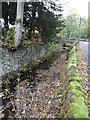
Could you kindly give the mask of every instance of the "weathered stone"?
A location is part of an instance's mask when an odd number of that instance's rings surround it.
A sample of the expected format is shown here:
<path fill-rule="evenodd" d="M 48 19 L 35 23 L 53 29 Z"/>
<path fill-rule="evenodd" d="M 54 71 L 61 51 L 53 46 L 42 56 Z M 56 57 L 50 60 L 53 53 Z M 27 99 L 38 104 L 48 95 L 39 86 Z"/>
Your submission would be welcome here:
<path fill-rule="evenodd" d="M 70 74 L 69 77 L 72 78 L 76 75 L 74 74 Z"/>
<path fill-rule="evenodd" d="M 24 46 L 19 49 L 16 50 L 18 51 L 13 52 L 7 50 L 9 49 L 5 48 L 2 48 L 2 55 L 0 67 L 1 67 L 0 74 L 0 76 L 4 76 L 5 74 L 11 72 L 9 71 L 14 71 L 19 70 L 17 69 L 21 66 L 25 66 L 32 63 L 30 62 L 36 59 L 40 60 L 41 59 L 42 59 L 44 55 L 48 55 L 49 54 L 54 50 L 48 51 L 47 46 L 43 45 L 44 44 L 40 45 L 36 45 L 32 44 L 34 45 L 30 45 L 26 47 Z M 59 42 L 57 46 L 57 43 L 56 45 L 58 48 L 59 51 L 62 47 L 62 44 L 60 43 Z"/>
<path fill-rule="evenodd" d="M 76 72 L 76 67 L 75 66 L 71 66 L 70 70 L 74 72 Z"/>
<path fill-rule="evenodd" d="M 75 119 L 72 115 L 71 117 L 70 115 L 69 120 L 75 120 Z"/>
<path fill-rule="evenodd" d="M 81 88 L 78 86 L 76 86 L 76 90 L 77 89 L 82 92 Z"/>
<path fill-rule="evenodd" d="M 67 94 L 67 98 L 71 98 L 69 97 L 73 96 L 73 94 L 74 93 L 70 92 Z"/>
<path fill-rule="evenodd" d="M 63 118 L 69 119 L 73 120 L 77 118 L 88 118 L 88 112 L 87 105 L 85 101 L 85 97 L 83 91 L 83 89 L 81 85 L 81 79 L 78 71 L 77 62 L 77 57 L 75 51 L 76 53 L 75 47 L 73 47 L 73 48 L 70 52 L 70 56 L 68 57 L 70 57 L 67 63 L 68 63 L 67 66 L 65 77 L 66 78 L 65 81 L 67 83 L 68 80 L 69 82 L 69 86 L 68 84 L 67 89 L 66 91 L 68 92 L 64 92 L 63 95 L 63 105 L 64 103 L 62 110 L 61 108 L 61 113 L 63 110 L 64 114 L 61 114 L 60 113 L 62 119 L 62 115 L 63 115 Z M 66 86 L 66 84 L 64 84 L 63 82 L 64 90 Z M 74 59 L 73 57 L 73 53 L 72 55 L 73 51 L 75 53 L 74 55 Z M 88 97 L 89 99 L 89 96 Z"/>
<path fill-rule="evenodd" d="M 67 98 L 67 95 L 64 95 L 63 101 L 64 99 L 64 102 Z"/>

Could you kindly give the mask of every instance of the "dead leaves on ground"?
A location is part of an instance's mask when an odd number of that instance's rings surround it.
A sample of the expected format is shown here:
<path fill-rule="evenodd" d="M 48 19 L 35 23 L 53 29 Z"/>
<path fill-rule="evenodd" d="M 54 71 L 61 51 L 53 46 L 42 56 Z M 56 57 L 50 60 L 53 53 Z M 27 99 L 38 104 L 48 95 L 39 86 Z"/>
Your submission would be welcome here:
<path fill-rule="evenodd" d="M 18 105 L 19 109 L 19 113 L 20 111 L 22 115 L 22 111 L 23 113 L 25 107 L 23 103 L 27 104 L 26 105 L 26 111 L 25 115 L 27 112 L 27 117 L 30 118 L 34 117 L 39 118 L 57 118 L 60 111 L 62 105 L 61 100 L 61 94 L 57 95 L 58 91 L 58 88 L 60 93 L 60 77 L 65 64 L 65 60 L 61 61 L 61 59 L 59 62 L 51 66 L 50 69 L 44 70 L 38 70 L 36 71 L 38 75 L 37 74 L 36 79 L 40 79 L 40 81 L 38 82 L 36 82 L 36 86 L 35 86 L 33 91 L 33 84 L 32 87 L 27 79 L 26 83 L 25 81 L 22 81 L 19 88 L 19 93 L 20 91 L 19 97 L 21 102 Z M 37 64 L 37 61 L 34 61 L 35 65 Z M 18 117 L 20 117 L 19 115 L 18 113 Z M 22 104 L 22 108 L 21 106 Z M 17 102 L 16 103 L 17 105 Z"/>
<path fill-rule="evenodd" d="M 88 64 L 87 61 L 87 57 L 84 53 L 82 49 L 82 47 L 80 43 L 77 45 L 77 53 L 78 63 L 78 67 L 80 75 L 82 79 L 82 84 L 86 98 L 87 101 L 88 98 L 88 79 L 87 68 Z M 86 60 L 86 61 L 85 62 L 85 60 Z"/>

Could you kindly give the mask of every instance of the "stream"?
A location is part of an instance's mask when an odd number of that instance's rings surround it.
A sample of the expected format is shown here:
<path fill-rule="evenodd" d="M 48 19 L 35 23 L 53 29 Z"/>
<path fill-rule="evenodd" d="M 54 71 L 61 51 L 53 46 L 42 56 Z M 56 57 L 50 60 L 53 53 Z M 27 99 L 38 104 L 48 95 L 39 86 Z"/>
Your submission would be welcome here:
<path fill-rule="evenodd" d="M 34 94 L 37 86 L 37 83 L 40 83 L 44 77 L 41 73 L 39 73 L 37 72 L 42 70 L 44 71 L 50 69 L 50 67 L 58 63 L 58 62 L 66 60 L 67 54 L 67 52 L 63 50 L 53 54 L 52 55 L 50 58 L 38 64 L 40 65 L 36 66 L 31 67 L 33 68 L 28 67 L 27 71 L 23 71 L 17 74 L 19 75 L 15 78 L 10 80 L 3 80 L 2 85 L 2 90 L 3 94 L 2 96 L 3 100 L 2 98 L 2 103 L 1 110 L 4 116 L 2 119 L 5 118 L 17 118 L 18 116 L 17 114 L 19 113 L 19 109 L 18 109 L 16 104 L 18 99 L 20 99 L 20 94 L 22 95 L 23 93 L 19 93 L 23 91 L 20 91 L 19 87 L 25 87 L 26 89 L 29 88 L 32 94 L 34 91 Z M 23 105 L 25 101 L 26 106 L 24 106 L 28 109 L 27 107 L 28 105 L 27 99 L 23 101 Z M 28 92 L 25 91 L 24 92 L 24 95 L 28 96 Z M 23 81 L 25 86 L 22 86 Z M 25 107 L 21 106 L 23 107 L 22 109 Z M 26 98 L 28 97 L 24 97 Z M 23 109 L 22 111 L 24 111 Z M 26 92 L 26 95 L 25 93 Z M 32 96 L 31 97 L 32 99 Z M 29 98 L 30 100 L 30 97 Z"/>

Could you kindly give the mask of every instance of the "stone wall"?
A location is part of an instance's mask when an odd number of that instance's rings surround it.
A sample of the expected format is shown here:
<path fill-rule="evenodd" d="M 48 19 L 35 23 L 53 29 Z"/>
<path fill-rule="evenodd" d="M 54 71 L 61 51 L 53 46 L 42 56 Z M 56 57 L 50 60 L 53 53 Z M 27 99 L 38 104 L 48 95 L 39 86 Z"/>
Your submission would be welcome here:
<path fill-rule="evenodd" d="M 81 78 L 79 74 L 78 68 L 78 64 L 76 50 L 75 44 L 74 44 L 72 49 L 71 50 L 69 54 L 69 58 L 67 64 L 66 69 L 63 74 L 61 79 L 61 83 L 63 86 L 63 93 L 62 100 L 63 106 L 60 112 L 60 117 L 61 119 L 66 118 L 73 118 L 71 119 L 80 118 L 88 118 L 88 111 L 87 104 L 85 98 L 84 91 L 81 84 L 82 82 Z"/>
<path fill-rule="evenodd" d="M 28 47 L 26 46 L 25 48 L 25 46 L 21 48 L 14 52 L 8 51 L 8 49 L 7 48 L 3 48 L 2 51 L 2 64 L 1 62 L 0 66 L 2 66 L 2 68 L 0 72 L 0 76 L 4 78 L 4 77 L 8 78 L 8 73 L 9 75 L 9 77 L 15 75 L 19 74 L 18 73 L 18 70 L 26 69 L 27 66 L 32 64 L 33 61 L 37 60 L 39 62 L 42 58 L 46 56 L 47 57 L 50 53 L 51 55 L 53 51 L 58 50 L 62 50 L 63 44 L 65 43 L 57 43 L 55 48 L 51 49 L 48 49 L 48 47 L 44 45 L 29 45 Z"/>
<path fill-rule="evenodd" d="M 0 71 L 0 76 L 10 72 L 13 71 L 17 70 L 20 66 L 24 66 L 28 64 L 31 60 L 33 60 L 37 58 L 41 58 L 42 56 L 43 55 L 44 55 L 46 50 L 45 47 L 46 46 L 41 45 L 43 46 L 37 45 L 30 45 L 27 47 L 23 47 L 14 52 L 8 51 L 8 49 L 7 48 L 3 48 L 2 51 L 2 71 Z"/>
<path fill-rule="evenodd" d="M 32 61 L 36 59 L 41 59 L 46 52 L 47 54 L 47 51 L 50 52 L 47 47 L 48 46 L 41 44 L 43 45 L 31 45 L 24 47 L 26 46 L 21 47 L 21 48 L 14 52 L 8 51 L 8 50 L 7 48 L 3 48 L 1 49 L 2 57 L 0 59 L 1 63 L 0 61 L 0 69 L 1 67 L 0 72 L 0 77 L 4 76 L 6 73 L 10 73 L 8 72 L 19 70 L 17 69 L 21 66 L 25 66 L 28 65 Z M 63 45 L 68 42 L 68 40 L 66 41 L 67 40 L 63 41 L 65 40 L 61 41 L 56 44 L 56 48 L 54 49 L 58 48 L 56 49 L 62 49 Z"/>

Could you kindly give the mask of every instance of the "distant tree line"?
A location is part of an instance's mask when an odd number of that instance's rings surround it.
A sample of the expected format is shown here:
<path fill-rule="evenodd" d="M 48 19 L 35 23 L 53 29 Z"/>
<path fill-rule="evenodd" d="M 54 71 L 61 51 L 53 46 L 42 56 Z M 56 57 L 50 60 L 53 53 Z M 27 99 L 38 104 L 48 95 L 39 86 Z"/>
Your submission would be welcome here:
<path fill-rule="evenodd" d="M 80 38 L 84 38 L 88 37 L 88 29 L 87 24 L 88 26 L 88 20 L 84 17 L 79 16 L 75 11 L 71 11 L 71 13 L 66 17 L 65 22 L 66 26 L 61 32 L 60 30 L 61 35 L 65 38 L 78 38 L 79 36 L 79 25 L 80 27 Z M 81 21 L 80 19 L 81 17 Z"/>

